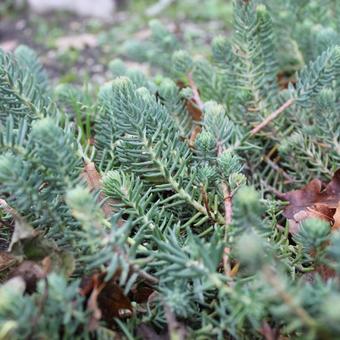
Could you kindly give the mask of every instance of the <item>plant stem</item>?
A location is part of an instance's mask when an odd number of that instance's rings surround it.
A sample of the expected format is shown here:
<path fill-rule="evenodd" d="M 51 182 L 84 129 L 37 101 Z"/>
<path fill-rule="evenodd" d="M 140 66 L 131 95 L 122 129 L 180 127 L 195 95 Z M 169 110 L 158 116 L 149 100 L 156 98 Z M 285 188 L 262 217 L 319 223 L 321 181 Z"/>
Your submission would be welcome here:
<path fill-rule="evenodd" d="M 281 168 L 267 156 L 263 156 L 263 160 L 274 170 L 280 174 L 290 183 L 292 183 L 296 181 L 290 176 Z"/>
<path fill-rule="evenodd" d="M 222 191 L 224 199 L 225 218 L 225 222 L 226 226 L 229 226 L 232 222 L 232 196 L 227 185 L 224 181 L 222 181 L 221 186 Z M 223 152 L 224 150 L 224 148 L 223 146 L 219 144 L 218 147 L 218 151 L 217 153 L 219 157 Z"/>
<path fill-rule="evenodd" d="M 267 183 L 267 182 L 261 179 L 260 181 L 261 183 L 265 188 L 266 189 L 271 192 L 277 197 L 282 200 L 286 200 L 285 195 L 285 194 L 276 189 L 268 184 Z"/>
<path fill-rule="evenodd" d="M 271 113 L 268 117 L 250 131 L 250 136 L 254 136 L 256 134 L 265 127 L 271 122 L 275 119 L 283 112 L 288 108 L 294 103 L 294 99 L 292 98 L 287 101 L 279 108 L 275 111 Z"/>
<path fill-rule="evenodd" d="M 224 240 L 226 243 L 227 239 L 227 231 L 228 227 L 232 222 L 232 196 L 230 192 L 227 184 L 223 181 L 221 183 L 221 187 L 223 195 L 224 201 L 224 208 L 225 212 L 224 216 L 225 220 L 225 224 L 224 229 L 225 227 Z M 223 259 L 223 263 L 224 271 L 227 276 L 230 276 L 231 270 L 231 266 L 229 260 L 230 248 L 225 246 L 224 250 Z M 224 149 L 224 148 L 219 142 L 218 144 L 217 155 L 219 156 L 223 153 Z"/>
<path fill-rule="evenodd" d="M 131 265 L 131 269 L 135 272 L 139 274 L 140 277 L 152 284 L 155 285 L 159 283 L 159 279 L 146 272 L 145 271 L 140 269 L 137 265 Z"/>

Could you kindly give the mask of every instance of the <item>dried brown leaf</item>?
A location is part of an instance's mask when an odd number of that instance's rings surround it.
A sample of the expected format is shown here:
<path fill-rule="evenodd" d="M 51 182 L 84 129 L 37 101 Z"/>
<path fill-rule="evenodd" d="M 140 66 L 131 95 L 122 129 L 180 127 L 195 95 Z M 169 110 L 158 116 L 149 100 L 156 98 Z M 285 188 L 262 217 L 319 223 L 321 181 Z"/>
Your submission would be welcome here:
<path fill-rule="evenodd" d="M 322 182 L 318 179 L 314 179 L 304 187 L 300 189 L 288 192 L 284 194 L 283 198 L 287 200 L 290 204 L 285 208 L 283 213 L 285 217 L 290 219 L 294 218 L 294 215 L 302 210 L 305 210 L 306 208 L 314 206 L 316 204 L 321 204 L 333 209 L 337 208 L 338 204 L 340 200 L 340 169 L 335 172 L 332 180 L 328 184 L 323 190 L 322 187 Z"/>
<path fill-rule="evenodd" d="M 92 162 L 87 162 L 84 167 L 84 170 L 82 174 L 83 178 L 85 179 L 88 186 L 90 190 L 92 190 L 99 191 L 99 195 L 98 199 L 99 201 L 103 201 L 105 199 L 105 195 L 101 192 L 101 181 L 102 177 L 101 176 L 97 170 L 94 163 Z M 110 217 L 113 213 L 112 204 L 116 203 L 115 201 L 111 200 L 106 200 L 102 205 L 102 209 L 106 218 Z"/>
<path fill-rule="evenodd" d="M 138 285 L 132 288 L 130 293 L 129 296 L 131 296 L 131 299 L 139 304 L 145 303 L 148 301 L 149 297 L 154 291 L 154 289 L 143 283 L 145 282 L 140 282 Z"/>
<path fill-rule="evenodd" d="M 114 278 L 107 282 L 104 282 L 105 273 L 100 274 L 94 274 L 91 278 L 87 277 L 83 279 L 81 291 L 81 295 L 88 297 L 87 304 L 87 309 L 92 312 L 92 318 L 89 324 L 89 329 L 92 330 L 96 329 L 100 320 L 104 320 L 110 328 L 113 327 L 113 318 L 123 318 L 131 316 L 132 312 L 132 306 L 130 301 L 118 284 L 116 283 Z"/>
<path fill-rule="evenodd" d="M 333 228 L 336 229 L 340 229 L 340 202 L 339 202 L 335 213 L 333 217 L 334 221 L 334 223 Z"/>
<path fill-rule="evenodd" d="M 323 184 L 319 179 L 315 179 L 302 188 L 297 190 L 291 191 L 284 194 L 282 198 L 289 202 L 289 205 L 285 207 L 283 214 L 289 221 L 291 233 L 295 233 L 298 231 L 300 222 L 308 218 L 317 218 L 325 220 L 335 225 L 335 221 L 334 217 L 340 201 L 340 169 L 335 172 L 335 173 L 331 181 L 323 188 Z"/>

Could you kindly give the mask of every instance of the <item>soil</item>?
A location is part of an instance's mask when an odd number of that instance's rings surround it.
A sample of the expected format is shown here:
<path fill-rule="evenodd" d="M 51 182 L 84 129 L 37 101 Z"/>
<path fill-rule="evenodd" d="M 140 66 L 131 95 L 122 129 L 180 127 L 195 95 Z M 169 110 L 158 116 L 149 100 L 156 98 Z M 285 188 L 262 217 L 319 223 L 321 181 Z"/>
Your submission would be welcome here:
<path fill-rule="evenodd" d="M 45 14 L 42 18 L 29 14 L 26 10 L 13 16 L 0 19 L 0 47 L 7 52 L 12 52 L 19 44 L 24 44 L 34 49 L 39 56 L 51 80 L 56 81 L 71 72 L 75 75 L 79 75 L 79 72 L 83 73 L 86 69 L 87 76 L 91 78 L 96 78 L 96 75 L 105 73 L 105 67 L 98 63 L 103 55 L 102 47 L 96 46 L 95 48 L 91 48 L 85 45 L 80 51 L 76 51 L 71 47 L 67 49 L 70 51 L 60 51 L 59 46 L 48 46 L 58 42 L 58 38 L 70 36 L 74 36 L 77 41 L 77 35 L 85 34 L 85 29 L 86 19 L 82 18 L 66 13 L 57 16 L 53 13 Z M 39 21 L 47 23 L 53 23 L 47 28 L 46 35 L 49 40 L 44 42 L 39 42 L 36 38 L 38 34 L 39 26 Z M 72 49 L 74 53 L 78 52 L 77 58 L 67 65 L 59 60 L 62 56 L 68 52 L 72 53 Z M 61 37 L 56 38 L 54 43 L 49 36 L 49 29 L 54 29 L 57 28 L 62 33 Z M 110 25 L 101 24 L 100 30 L 109 29 Z M 77 83 L 76 76 L 71 79 Z"/>

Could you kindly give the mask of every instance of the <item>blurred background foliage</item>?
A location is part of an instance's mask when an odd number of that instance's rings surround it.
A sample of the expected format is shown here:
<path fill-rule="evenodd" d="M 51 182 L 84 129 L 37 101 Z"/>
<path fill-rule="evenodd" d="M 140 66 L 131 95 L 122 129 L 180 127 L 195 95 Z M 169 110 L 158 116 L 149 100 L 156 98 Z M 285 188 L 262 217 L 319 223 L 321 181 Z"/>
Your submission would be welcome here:
<path fill-rule="evenodd" d="M 158 1 L 150 0 L 131 0 L 125 8 L 116 10 L 110 21 L 103 21 L 99 19 L 78 17 L 74 14 L 60 11 L 40 15 L 32 12 L 24 5 L 18 7 L 13 5 L 13 0 L 1 0 L 0 5 L 0 48 L 11 51 L 21 44 L 25 44 L 37 51 L 52 81 L 63 83 L 85 84 L 90 77 L 94 83 L 101 84 L 110 78 L 107 66 L 109 62 L 122 54 L 122 47 L 127 40 L 145 41 L 150 35 L 148 24 L 151 19 L 158 19 L 184 43 L 188 49 L 201 54 L 208 53 L 211 40 L 218 34 L 227 34 L 231 26 L 232 8 L 231 1 L 215 0 L 201 0 L 198 4 L 197 0 L 188 0 L 174 1 L 160 12 L 153 16 L 148 15 L 148 10 Z M 144 65 L 131 65 L 141 68 L 146 72 Z"/>

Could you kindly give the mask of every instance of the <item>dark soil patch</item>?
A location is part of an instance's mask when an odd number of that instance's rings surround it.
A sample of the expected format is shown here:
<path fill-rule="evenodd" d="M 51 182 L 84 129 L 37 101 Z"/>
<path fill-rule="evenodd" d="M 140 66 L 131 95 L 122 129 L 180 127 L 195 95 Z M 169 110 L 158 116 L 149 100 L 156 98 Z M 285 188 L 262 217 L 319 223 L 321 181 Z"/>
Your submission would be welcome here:
<path fill-rule="evenodd" d="M 82 18 L 66 13 L 47 13 L 42 17 L 31 15 L 26 10 L 11 17 L 2 18 L 0 22 L 0 47 L 7 52 L 13 51 L 19 44 L 24 44 L 34 49 L 40 57 L 52 82 L 63 78 L 67 81 L 82 83 L 85 77 L 93 78 L 95 79 L 106 72 L 105 63 L 102 63 L 103 51 L 99 46 L 95 48 L 89 48 L 85 47 L 78 51 L 71 48 L 67 51 L 59 51 L 57 46 L 53 47 L 49 46 L 54 41 L 50 36 L 50 30 L 57 28 L 62 36 L 76 36 L 87 32 L 85 25 L 87 19 Z M 37 41 L 37 36 L 42 35 L 39 31 L 39 23 L 49 23 L 44 28 L 46 30 L 46 41 Z M 100 30 L 109 29 L 110 25 L 100 24 Z"/>

